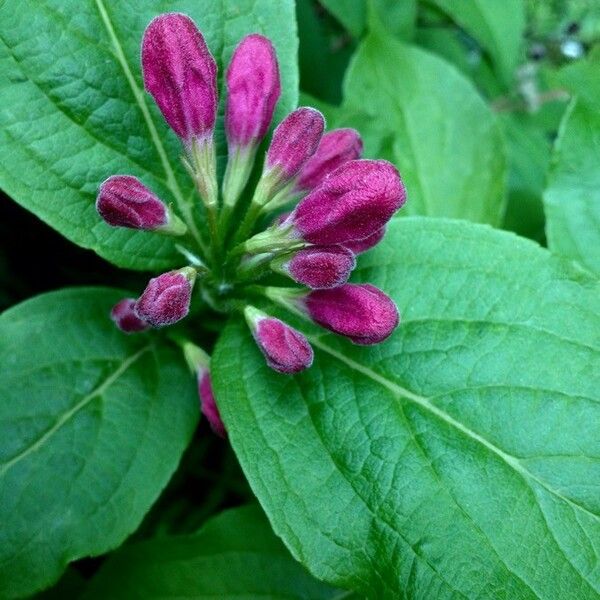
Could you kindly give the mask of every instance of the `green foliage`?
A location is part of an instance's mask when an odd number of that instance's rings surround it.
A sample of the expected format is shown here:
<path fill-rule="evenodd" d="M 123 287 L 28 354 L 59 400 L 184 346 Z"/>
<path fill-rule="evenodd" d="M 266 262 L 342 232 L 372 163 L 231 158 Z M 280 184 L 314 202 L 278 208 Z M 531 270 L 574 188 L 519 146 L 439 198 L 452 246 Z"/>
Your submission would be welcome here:
<path fill-rule="evenodd" d="M 371 12 L 384 22 L 387 29 L 390 33 L 404 39 L 412 38 L 414 31 L 417 13 L 417 0 L 321 0 L 322 4 L 339 20 L 354 37 L 359 38 L 368 27 L 369 17 Z M 300 0 L 305 3 L 308 0 Z"/>
<path fill-rule="evenodd" d="M 80 246 L 90 248 L 117 265 L 137 269 L 167 269 L 181 262 L 171 239 L 143 232 L 113 229 L 99 220 L 93 204 L 99 184 L 115 172 L 135 175 L 191 219 L 192 187 L 178 158 L 181 149 L 175 135 L 171 133 L 142 85 L 139 50 L 144 28 L 153 17 L 164 11 L 182 11 L 196 20 L 222 71 L 242 35 L 257 31 L 268 35 L 276 46 L 282 73 L 282 95 L 276 116 L 278 120 L 297 104 L 297 44 L 293 0 L 226 0 L 217 4 L 211 0 L 151 0 L 134 7 L 129 3 L 100 0 L 68 0 L 57 3 L 46 0 L 23 0 L 0 3 L 0 146 L 4 155 L 0 165 L 0 187 L 10 196 Z"/>
<path fill-rule="evenodd" d="M 574 104 L 565 116 L 555 150 L 554 163 L 548 187 L 544 195 L 544 201 L 547 220 L 546 231 L 550 248 L 557 253 L 575 260 L 594 273 L 600 275 L 600 117 L 597 108 L 587 106 L 582 100 Z"/>
<path fill-rule="evenodd" d="M 103 553 L 120 544 L 137 526 L 172 474 L 197 422 L 198 410 L 192 379 L 176 350 L 147 335 L 128 337 L 117 330 L 107 317 L 111 306 L 123 295 L 114 290 L 80 287 L 42 295 L 6 311 L 0 318 L 0 523 L 0 597 L 7 598 L 26 595 L 54 582 L 70 560 Z"/>
<path fill-rule="evenodd" d="M 349 69 L 345 83 L 345 98 L 340 121 L 357 127 L 364 135 L 366 156 L 387 158 L 398 166 L 409 191 L 409 201 L 401 214 L 461 218 L 498 225 L 504 213 L 506 165 L 502 136 L 495 118 L 471 84 L 448 63 L 415 47 L 402 44 L 379 30 L 368 36 L 360 46 Z"/>
<path fill-rule="evenodd" d="M 500 77 L 508 87 L 513 83 L 517 66 L 522 62 L 524 57 L 523 46 L 523 35 L 525 28 L 525 8 L 523 0 L 504 0 L 500 2 L 487 0 L 426 0 L 444 11 L 460 26 L 476 40 L 480 43 L 481 47 L 487 51 Z"/>
<path fill-rule="evenodd" d="M 376 598 L 418 597 L 433 598 L 598 598 L 600 578 L 595 565 L 600 543 L 600 509 L 596 484 L 599 475 L 600 405 L 600 288 L 597 282 L 531 242 L 486 227 L 450 221 L 416 218 L 395 220 L 382 246 L 362 258 L 357 279 L 373 282 L 391 294 L 403 315 L 403 323 L 389 341 L 370 350 L 309 330 L 316 353 L 314 366 L 300 377 L 288 378 L 269 371 L 250 337 L 238 322 L 229 326 L 217 346 L 213 360 L 215 390 L 232 443 L 250 483 L 266 511 L 276 532 L 314 574 L 335 585 L 350 587 Z"/>
<path fill-rule="evenodd" d="M 193 598 L 245 598 L 325 600 L 351 596 L 339 592 L 316 580 L 292 558 L 279 539 L 275 537 L 263 513 L 256 507 L 250 506 L 225 512 L 207 523 L 198 534 L 159 539 L 130 546 L 114 554 L 94 579 L 82 598 L 104 600 L 143 598 L 189 597 L 193 593 Z"/>

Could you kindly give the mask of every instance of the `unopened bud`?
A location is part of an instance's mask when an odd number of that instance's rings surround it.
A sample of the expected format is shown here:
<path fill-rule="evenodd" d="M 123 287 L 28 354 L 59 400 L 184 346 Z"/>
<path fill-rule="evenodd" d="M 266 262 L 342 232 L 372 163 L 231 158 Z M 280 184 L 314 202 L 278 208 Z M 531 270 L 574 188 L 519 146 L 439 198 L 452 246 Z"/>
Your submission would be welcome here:
<path fill-rule="evenodd" d="M 269 367 L 281 373 L 291 374 L 299 372 L 311 366 L 314 357 L 312 348 L 304 335 L 280 320 L 269 316 L 253 307 L 249 306 L 245 308 L 245 316 L 254 338 L 259 348 L 263 354 Z"/>
<path fill-rule="evenodd" d="M 225 118 L 225 126 L 230 152 L 237 147 L 244 147 L 258 144 L 264 137 L 271 123 L 275 106 L 279 98 L 281 90 L 279 72 L 275 51 L 270 41 L 262 35 L 252 34 L 245 37 L 235 49 L 226 74 L 227 104 Z"/>
<path fill-rule="evenodd" d="M 136 300 L 132 298 L 125 298 L 117 303 L 111 310 L 110 316 L 113 321 L 120 330 L 126 333 L 135 333 L 147 330 L 151 326 L 146 322 L 139 318 L 135 312 L 135 308 Z"/>
<path fill-rule="evenodd" d="M 361 138 L 356 130 L 347 128 L 330 131 L 323 136 L 315 153 L 306 163 L 300 172 L 296 186 L 297 191 L 310 191 L 320 185 L 325 178 L 340 166 L 346 162 L 360 158 L 363 147 Z"/>
<path fill-rule="evenodd" d="M 320 112 L 312 108 L 302 107 L 289 114 L 275 129 L 267 154 L 265 166 L 265 173 L 272 173 L 277 180 L 280 187 L 297 175 L 299 171 L 316 150 L 322 135 L 324 127 L 324 118 Z"/>
<path fill-rule="evenodd" d="M 172 324 L 184 318 L 188 314 L 191 298 L 191 294 L 196 274 L 195 270 L 191 266 L 175 271 L 170 271 L 150 280 L 146 288 L 136 303 L 136 314 L 156 328 Z"/>
<path fill-rule="evenodd" d="M 299 250 L 290 257 L 284 257 L 273 261 L 272 268 L 287 275 L 297 282 L 313 289 L 325 289 L 337 287 L 345 283 L 355 266 L 356 262 L 354 255 L 351 251 L 341 246 L 312 246 L 307 248 Z"/>
<path fill-rule="evenodd" d="M 198 372 L 198 390 L 201 406 L 201 411 L 207 419 L 212 430 L 218 435 L 223 438 L 227 437 L 226 429 L 221 419 L 219 411 L 215 400 L 210 373 L 207 368 Z"/>
<path fill-rule="evenodd" d="M 147 26 L 142 43 L 142 63 L 145 88 L 154 98 L 166 121 L 187 146 L 195 138 L 199 139 L 212 136 L 217 112 L 217 67 L 202 35 L 192 20 L 188 16 L 177 13 L 167 13 L 157 17 Z"/>
<path fill-rule="evenodd" d="M 386 230 L 385 226 L 366 238 L 359 240 L 354 240 L 343 243 L 345 244 L 343 245 L 357 255 L 367 251 L 377 245 L 384 237 Z"/>
<path fill-rule="evenodd" d="M 124 175 L 117 175 L 109 178 L 101 184 L 97 198 L 96 207 L 99 214 L 109 225 L 144 230 L 156 230 L 160 232 L 176 235 L 183 235 L 186 231 L 186 226 L 158 197 L 135 177 Z"/>
<path fill-rule="evenodd" d="M 366 238 L 382 228 L 405 201 L 405 189 L 396 168 L 389 162 L 381 160 L 363 160 L 347 161 L 325 179 L 323 183 L 300 202 L 289 219 L 293 224 L 294 231 L 292 235 L 314 244 L 344 244 L 349 241 Z"/>
<path fill-rule="evenodd" d="M 399 316 L 398 311 L 393 301 L 379 289 L 369 284 L 346 284 L 337 288 L 325 290 L 316 290 L 307 294 L 300 302 L 310 316 L 316 323 L 333 332 L 347 337 L 356 344 L 367 345 L 379 343 L 389 337 L 399 323 Z"/>

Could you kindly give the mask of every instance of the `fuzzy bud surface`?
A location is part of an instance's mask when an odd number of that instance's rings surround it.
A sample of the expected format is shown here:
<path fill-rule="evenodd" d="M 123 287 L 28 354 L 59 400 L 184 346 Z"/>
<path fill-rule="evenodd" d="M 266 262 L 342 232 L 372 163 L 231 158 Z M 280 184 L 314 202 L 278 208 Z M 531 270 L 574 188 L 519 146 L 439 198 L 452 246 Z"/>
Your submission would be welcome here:
<path fill-rule="evenodd" d="M 230 150 L 234 147 L 241 147 L 258 144 L 265 136 L 271 123 L 275 107 L 281 92 L 279 70 L 274 48 L 269 40 L 262 35 L 252 34 L 245 37 L 235 49 L 226 75 L 227 95 L 227 104 L 225 118 L 225 127 Z"/>
<path fill-rule="evenodd" d="M 122 331 L 126 333 L 133 333 L 145 331 L 150 327 L 148 323 L 139 318 L 135 312 L 135 308 L 136 300 L 132 298 L 125 298 L 117 303 L 111 310 L 110 316 L 117 327 Z"/>
<path fill-rule="evenodd" d="M 150 280 L 146 288 L 136 303 L 136 315 L 156 328 L 172 324 L 184 318 L 188 314 L 191 299 L 191 295 L 195 274 L 194 269 L 187 267 L 181 270 L 164 273 Z"/>
<path fill-rule="evenodd" d="M 292 257 L 282 264 L 281 269 L 295 281 L 313 289 L 326 289 L 336 287 L 345 284 L 356 264 L 354 254 L 349 250 L 341 246 L 313 246 L 297 251 Z"/>
<path fill-rule="evenodd" d="M 297 191 L 310 191 L 320 185 L 327 176 L 340 166 L 346 162 L 360 158 L 363 148 L 362 140 L 356 129 L 344 128 L 331 131 L 323 135 L 316 151 L 301 170 L 296 187 Z"/>
<path fill-rule="evenodd" d="M 310 316 L 316 323 L 333 332 L 347 337 L 356 344 L 369 345 L 381 342 L 391 335 L 399 322 L 399 316 L 398 311 L 393 301 L 379 289 L 369 284 L 346 284 L 337 288 L 326 290 L 316 290 L 311 292 L 301 301 Z"/>
<path fill-rule="evenodd" d="M 304 335 L 280 320 L 269 316 L 250 306 L 245 308 L 245 316 L 257 344 L 264 356 L 269 367 L 281 373 L 290 374 L 299 372 L 311 366 L 314 357 L 312 348 Z"/>
<path fill-rule="evenodd" d="M 110 177 L 101 184 L 96 202 L 96 209 L 100 215 L 109 225 L 143 230 L 153 230 L 168 225 L 168 210 L 162 201 L 136 178 L 132 176 L 122 175 L 116 175 Z"/>
<path fill-rule="evenodd" d="M 152 95 L 168 124 L 187 145 L 195 138 L 203 138 L 211 136 L 214 129 L 217 111 L 217 68 L 216 63 L 195 23 L 188 16 L 178 13 L 166 13 L 155 18 L 147 27 L 142 42 L 142 61 L 144 84 L 147 91 Z"/>
<path fill-rule="evenodd" d="M 313 108 L 301 107 L 289 114 L 278 126 L 275 130 L 266 156 L 266 169 L 271 170 L 278 170 L 283 181 L 288 181 L 294 177 L 316 150 L 324 130 L 324 119 L 321 113 Z"/>
<path fill-rule="evenodd" d="M 290 218 L 294 226 L 296 236 L 313 244 L 344 244 L 349 241 L 360 240 L 372 235 L 384 226 L 405 201 L 405 188 L 395 167 L 385 160 L 363 160 L 347 161 L 324 180 L 321 185 L 300 201 Z"/>

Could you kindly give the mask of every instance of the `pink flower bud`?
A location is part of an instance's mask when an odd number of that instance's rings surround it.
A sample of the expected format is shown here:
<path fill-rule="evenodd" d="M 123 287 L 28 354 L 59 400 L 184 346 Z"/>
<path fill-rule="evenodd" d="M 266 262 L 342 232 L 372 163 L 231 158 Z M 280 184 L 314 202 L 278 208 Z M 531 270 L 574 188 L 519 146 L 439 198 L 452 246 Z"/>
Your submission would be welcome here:
<path fill-rule="evenodd" d="M 315 153 L 307 162 L 301 170 L 296 187 L 297 191 L 309 191 L 315 188 L 331 173 L 338 167 L 346 162 L 360 158 L 363 147 L 362 141 L 357 131 L 353 129 L 347 128 L 334 130 L 325 134 L 321 139 L 320 143 Z"/>
<path fill-rule="evenodd" d="M 302 107 L 289 114 L 278 126 L 274 131 L 271 143 L 267 153 L 266 168 L 270 171 L 275 170 L 279 172 L 282 180 L 286 181 L 294 177 L 316 150 L 322 135 L 324 127 L 324 118 L 320 112 L 312 108 Z"/>
<path fill-rule="evenodd" d="M 245 37 L 235 49 L 226 75 L 227 89 L 227 104 L 225 118 L 225 127 L 230 147 L 255 145 L 263 139 L 270 125 L 275 107 L 281 92 L 279 71 L 275 51 L 270 41 L 261 35 L 253 34 Z"/>
<path fill-rule="evenodd" d="M 310 367 L 313 361 L 313 351 L 305 336 L 280 320 L 269 316 L 253 307 L 248 306 L 245 310 L 245 315 L 255 340 L 266 359 L 268 366 L 281 373 L 291 374 L 296 373 Z"/>
<path fill-rule="evenodd" d="M 188 145 L 193 138 L 202 138 L 211 136 L 214 128 L 217 109 L 217 67 L 201 33 L 190 18 L 185 15 L 177 13 L 167 13 L 157 17 L 147 26 L 142 43 L 142 63 L 145 88 L 154 98 L 166 121 L 179 137 Z"/>
<path fill-rule="evenodd" d="M 345 283 L 356 264 L 354 254 L 349 250 L 341 246 L 313 246 L 308 248 L 300 250 L 293 255 L 291 259 L 286 259 L 280 266 L 274 265 L 275 270 L 280 270 L 286 273 L 295 281 L 313 289 L 324 289 L 337 287 Z"/>
<path fill-rule="evenodd" d="M 345 242 L 344 246 L 350 250 L 355 254 L 360 254 L 376 246 L 383 238 L 387 229 L 385 226 L 366 238 L 360 240 L 356 240 Z"/>
<path fill-rule="evenodd" d="M 150 280 L 146 288 L 136 303 L 135 311 L 138 316 L 155 327 L 159 327 L 172 324 L 182 319 L 188 314 L 192 289 L 195 277 L 195 270 L 189 267 L 176 271 L 170 271 Z"/>
<path fill-rule="evenodd" d="M 208 369 L 200 369 L 197 376 L 198 390 L 201 406 L 201 411 L 207 419 L 213 431 L 218 435 L 223 438 L 227 437 L 226 429 L 221 419 L 219 411 L 215 401 L 210 374 Z"/>
<path fill-rule="evenodd" d="M 127 298 L 118 302 L 112 309 L 110 314 L 111 318 L 119 329 L 126 333 L 132 333 L 145 331 L 150 327 L 149 324 L 139 318 L 134 311 L 136 300 L 132 298 Z"/>
<path fill-rule="evenodd" d="M 110 225 L 136 229 L 151 230 L 166 226 L 168 222 L 168 210 L 161 200 L 135 177 L 123 175 L 117 175 L 109 178 L 101 184 L 97 198 L 96 205 L 97 210 L 101 217 Z"/>
<path fill-rule="evenodd" d="M 293 235 L 314 244 L 344 244 L 349 241 L 364 239 L 381 229 L 404 203 L 406 195 L 404 186 L 396 169 L 391 163 L 381 160 L 353 160 L 345 163 L 328 176 L 319 187 L 306 196 L 298 205 L 290 218 L 294 228 Z"/>
<path fill-rule="evenodd" d="M 346 284 L 337 288 L 326 290 L 316 290 L 311 292 L 301 301 L 311 318 L 318 324 L 331 331 L 349 338 L 356 344 L 369 345 L 378 343 L 386 339 L 393 331 L 399 323 L 399 314 L 393 301 L 379 289 L 369 284 Z"/>

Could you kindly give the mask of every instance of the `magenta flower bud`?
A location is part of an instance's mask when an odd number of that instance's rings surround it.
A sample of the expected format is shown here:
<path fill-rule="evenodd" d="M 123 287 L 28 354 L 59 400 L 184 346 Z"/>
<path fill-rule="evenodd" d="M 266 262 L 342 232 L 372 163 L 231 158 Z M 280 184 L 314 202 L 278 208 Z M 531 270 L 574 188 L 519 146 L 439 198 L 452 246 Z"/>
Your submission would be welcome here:
<path fill-rule="evenodd" d="M 275 130 L 267 153 L 266 164 L 266 171 L 275 171 L 280 179 L 285 182 L 293 178 L 300 170 L 309 158 L 313 155 L 317 148 L 323 132 L 325 123 L 322 114 L 317 110 L 306 107 L 301 107 L 289 114 L 278 126 Z"/>
<path fill-rule="evenodd" d="M 152 230 L 166 225 L 168 221 L 167 209 L 163 202 L 134 176 L 117 175 L 108 178 L 101 184 L 97 198 L 96 205 L 97 210 L 101 217 L 110 225 L 137 229 Z"/>
<path fill-rule="evenodd" d="M 117 303 L 111 310 L 110 316 L 113 321 L 120 330 L 126 333 L 133 333 L 145 331 L 150 327 L 148 323 L 139 318 L 135 312 L 135 308 L 136 300 L 132 298 L 125 298 Z"/>
<path fill-rule="evenodd" d="M 337 287 L 345 283 L 355 266 L 356 262 L 354 255 L 351 251 L 341 246 L 313 246 L 298 251 L 290 258 L 283 258 L 276 261 L 271 265 L 274 269 L 287 275 L 297 282 L 313 289 L 325 289 Z"/>
<path fill-rule="evenodd" d="M 196 272 L 193 268 L 187 267 L 176 271 L 170 271 L 150 280 L 146 288 L 136 303 L 135 311 L 138 316 L 155 327 L 160 327 L 172 324 L 184 318 L 188 314 L 192 290 Z"/>
<path fill-rule="evenodd" d="M 279 71 L 275 51 L 270 41 L 262 35 L 252 34 L 245 37 L 235 49 L 226 74 L 227 94 L 227 104 L 225 118 L 225 128 L 230 148 L 258 144 L 264 137 L 271 123 L 273 113 L 281 91 Z"/>
<path fill-rule="evenodd" d="M 379 289 L 369 284 L 346 284 L 337 288 L 326 290 L 316 290 L 311 292 L 301 301 L 311 318 L 318 324 L 331 331 L 349 338 L 356 344 L 369 345 L 378 343 L 386 339 L 393 331 L 399 323 L 399 314 L 393 301 Z"/>
<path fill-rule="evenodd" d="M 217 110 L 217 67 L 202 35 L 192 20 L 188 16 L 177 13 L 167 13 L 154 18 L 145 30 L 142 45 L 142 65 L 145 88 L 154 98 L 166 121 L 179 137 L 188 145 L 195 138 L 211 137 L 214 128 Z"/>
<path fill-rule="evenodd" d="M 199 369 L 197 377 L 198 390 L 201 406 L 201 411 L 207 419 L 213 432 L 223 438 L 227 437 L 226 429 L 221 419 L 219 411 L 215 401 L 210 374 L 208 369 Z"/>
<path fill-rule="evenodd" d="M 309 343 L 303 334 L 278 319 L 269 316 L 253 307 L 248 306 L 245 310 L 246 319 L 258 346 L 264 355 L 268 366 L 281 373 L 292 374 L 303 370 L 311 366 L 314 358 L 313 351 Z"/>
<path fill-rule="evenodd" d="M 345 242 L 343 245 L 357 255 L 367 251 L 377 245 L 383 238 L 387 228 L 385 226 L 366 238 L 360 240 L 356 240 Z"/>
<path fill-rule="evenodd" d="M 396 168 L 389 162 L 381 160 L 363 160 L 347 161 L 325 179 L 321 185 L 301 200 L 290 218 L 293 225 L 293 235 L 314 244 L 344 244 L 349 241 L 360 240 L 370 236 L 382 228 L 402 205 L 406 199 L 405 189 Z"/>
<path fill-rule="evenodd" d="M 348 128 L 334 130 L 325 134 L 322 138 L 315 153 L 306 163 L 300 172 L 296 187 L 296 191 L 310 191 L 320 185 L 325 178 L 337 168 L 346 162 L 360 158 L 362 153 L 363 145 L 360 135 L 353 129 Z"/>

